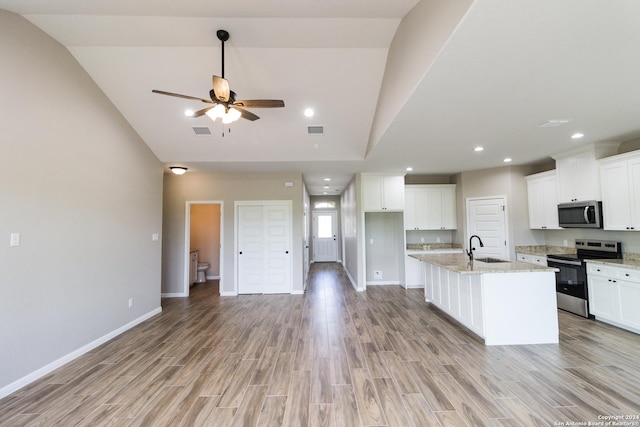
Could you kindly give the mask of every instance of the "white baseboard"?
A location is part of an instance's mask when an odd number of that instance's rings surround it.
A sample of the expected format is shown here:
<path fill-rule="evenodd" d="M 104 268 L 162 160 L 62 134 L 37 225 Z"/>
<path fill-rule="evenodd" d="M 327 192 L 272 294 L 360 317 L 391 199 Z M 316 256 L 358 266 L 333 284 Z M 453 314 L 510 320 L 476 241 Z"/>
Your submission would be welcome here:
<path fill-rule="evenodd" d="M 189 296 L 183 293 L 162 293 L 161 296 L 161 298 L 173 298 L 186 297 Z"/>
<path fill-rule="evenodd" d="M 424 289 L 424 285 L 406 285 L 406 284 L 402 286 L 406 289 Z"/>
<path fill-rule="evenodd" d="M 237 296 L 238 294 L 234 292 L 220 292 L 220 296 Z"/>
<path fill-rule="evenodd" d="M 300 295 L 304 294 L 304 291 L 302 290 L 295 290 L 291 291 L 291 294 L 294 295 Z"/>
<path fill-rule="evenodd" d="M 367 282 L 367 286 L 390 285 L 400 285 L 401 283 L 397 281 L 373 281 L 371 282 Z"/>
<path fill-rule="evenodd" d="M 148 319 L 162 312 L 162 307 L 159 307 L 105 335 L 58 359 L 17 380 L 0 389 L 0 399 L 16 391 L 62 366 L 68 363 L 99 346 Z"/>
<path fill-rule="evenodd" d="M 362 292 L 365 290 L 362 288 L 358 288 L 356 281 L 353 278 L 350 274 L 348 270 L 343 265 L 343 268 L 353 287 L 357 292 Z"/>

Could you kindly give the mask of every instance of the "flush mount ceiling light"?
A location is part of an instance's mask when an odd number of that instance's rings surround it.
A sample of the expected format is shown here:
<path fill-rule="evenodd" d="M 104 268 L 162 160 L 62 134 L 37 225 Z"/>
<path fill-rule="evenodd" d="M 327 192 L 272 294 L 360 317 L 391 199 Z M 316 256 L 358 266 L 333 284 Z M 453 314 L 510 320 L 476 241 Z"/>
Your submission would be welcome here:
<path fill-rule="evenodd" d="M 476 152 L 480 152 L 484 150 L 485 149 L 481 146 L 478 146 L 474 148 L 475 153 Z"/>
<path fill-rule="evenodd" d="M 194 114 L 194 110 L 190 109 L 186 109 L 188 110 L 185 110 L 184 115 L 188 117 L 192 117 Z"/>
<path fill-rule="evenodd" d="M 331 178 L 327 178 L 329 177 L 325 178 L 324 177 L 324 181 L 328 181 L 326 182 L 331 181 Z"/>
<path fill-rule="evenodd" d="M 188 169 L 186 167 L 176 166 L 171 166 L 170 169 L 173 174 L 177 175 L 181 175 L 185 174 Z"/>
<path fill-rule="evenodd" d="M 311 108 L 306 108 L 304 111 L 304 115 L 307 117 L 313 117 L 314 115 L 314 110 Z"/>
<path fill-rule="evenodd" d="M 571 134 L 571 139 L 579 139 L 585 136 L 583 135 L 585 134 L 577 132 L 572 135 Z"/>
<path fill-rule="evenodd" d="M 411 167 L 408 167 L 407 166 L 406 171 L 410 172 L 413 171 L 413 168 Z"/>
<path fill-rule="evenodd" d="M 506 158 L 502 161 L 506 163 L 512 162 L 512 158 L 506 157 L 508 158 Z"/>

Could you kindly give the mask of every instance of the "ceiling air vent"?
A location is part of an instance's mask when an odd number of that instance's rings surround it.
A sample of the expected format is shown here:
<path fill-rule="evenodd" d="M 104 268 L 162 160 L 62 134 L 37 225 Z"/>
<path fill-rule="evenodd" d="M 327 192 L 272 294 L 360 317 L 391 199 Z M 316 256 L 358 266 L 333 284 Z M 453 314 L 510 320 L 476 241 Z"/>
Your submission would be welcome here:
<path fill-rule="evenodd" d="M 324 131 L 324 127 L 322 126 L 308 126 L 308 134 L 311 135 L 323 135 Z"/>
<path fill-rule="evenodd" d="M 544 128 L 546 128 L 559 127 L 571 121 L 568 119 L 551 119 L 553 120 L 548 120 L 548 121 L 539 125 L 539 127 Z"/>
<path fill-rule="evenodd" d="M 194 127 L 192 128 L 196 136 L 206 136 L 211 135 L 211 132 L 209 128 L 207 127 Z"/>

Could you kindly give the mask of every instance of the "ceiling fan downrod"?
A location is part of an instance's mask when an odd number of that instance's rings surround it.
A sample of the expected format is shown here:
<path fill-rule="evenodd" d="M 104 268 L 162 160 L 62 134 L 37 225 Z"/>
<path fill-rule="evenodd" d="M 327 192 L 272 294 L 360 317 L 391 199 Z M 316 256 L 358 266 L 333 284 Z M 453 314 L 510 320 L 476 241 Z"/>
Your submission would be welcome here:
<path fill-rule="evenodd" d="M 217 31 L 217 37 L 221 42 L 221 52 L 222 62 L 221 60 L 222 66 L 222 73 L 221 77 L 224 79 L 225 78 L 225 74 L 224 72 L 225 68 L 224 63 L 224 46 L 225 42 L 229 39 L 229 33 L 225 30 L 221 29 Z"/>

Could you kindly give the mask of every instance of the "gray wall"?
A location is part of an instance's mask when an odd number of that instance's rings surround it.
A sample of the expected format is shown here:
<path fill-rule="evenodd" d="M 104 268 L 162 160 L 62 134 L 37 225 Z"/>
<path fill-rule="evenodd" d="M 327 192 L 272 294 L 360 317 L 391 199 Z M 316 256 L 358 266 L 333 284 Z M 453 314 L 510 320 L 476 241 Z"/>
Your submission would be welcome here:
<path fill-rule="evenodd" d="M 528 214 L 528 203 L 525 176 L 531 173 L 531 166 L 507 166 L 505 167 L 463 172 L 454 177 L 457 185 L 457 203 L 458 229 L 454 234 L 454 241 L 463 244 L 464 248 L 468 247 L 466 232 L 466 199 L 476 197 L 506 196 L 507 200 L 510 253 L 510 257 L 515 257 L 515 246 L 544 244 L 544 235 L 540 232 L 529 229 Z"/>
<path fill-rule="evenodd" d="M 359 181 L 359 175 L 355 175 L 341 195 L 341 211 L 343 243 L 343 264 L 355 288 L 359 290 L 364 290 L 364 253 L 360 249 L 363 243 L 362 234 L 359 230 L 364 231 L 364 225 L 361 225 L 359 219 L 361 206 L 357 203 L 359 191 L 358 189 Z"/>
<path fill-rule="evenodd" d="M 231 294 L 235 292 L 234 285 L 235 270 L 234 263 L 234 202 L 256 200 L 292 200 L 293 233 L 292 238 L 293 291 L 303 291 L 303 260 L 304 232 L 302 175 L 298 173 L 260 173 L 250 174 L 228 173 L 189 173 L 180 176 L 165 173 L 164 180 L 163 214 L 162 287 L 163 294 L 182 294 L 184 290 L 185 258 L 185 222 L 186 202 L 203 201 L 223 201 L 222 250 L 222 266 L 220 284 L 220 291 L 224 294 Z M 286 180 L 294 183 L 293 187 L 284 187 Z"/>
<path fill-rule="evenodd" d="M 0 109 L 0 157 L 3 161 L 0 176 L 0 396 L 29 381 L 104 337 L 160 309 L 161 241 L 152 241 L 152 233 L 162 233 L 162 165 L 66 49 L 23 18 L 0 9 L 0 79 L 2 83 Z M 20 247 L 9 247 L 10 233 L 20 233 Z M 134 299 L 133 308 L 128 307 L 129 297 Z"/>

